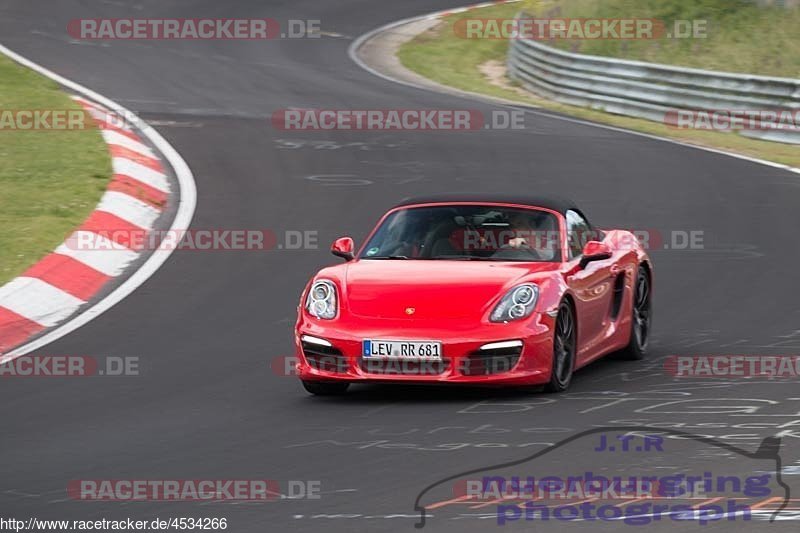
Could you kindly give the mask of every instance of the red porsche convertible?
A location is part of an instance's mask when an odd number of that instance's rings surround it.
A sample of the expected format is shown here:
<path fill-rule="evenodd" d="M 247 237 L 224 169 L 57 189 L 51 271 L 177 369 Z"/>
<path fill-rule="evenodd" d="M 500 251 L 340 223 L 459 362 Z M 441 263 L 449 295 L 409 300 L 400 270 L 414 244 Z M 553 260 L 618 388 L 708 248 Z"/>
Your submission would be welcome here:
<path fill-rule="evenodd" d="M 387 212 L 356 254 L 351 237 L 336 239 L 331 251 L 346 263 L 322 269 L 310 280 L 301 297 L 295 331 L 298 374 L 307 392 L 322 395 L 344 393 L 352 382 L 392 382 L 486 384 L 510 386 L 542 385 L 551 393 L 566 390 L 576 369 L 617 350 L 629 358 L 641 359 L 646 353 L 651 326 L 652 264 L 647 254 L 631 231 L 594 229 L 579 209 L 568 200 L 495 195 L 491 197 L 457 194 L 407 200 Z"/>

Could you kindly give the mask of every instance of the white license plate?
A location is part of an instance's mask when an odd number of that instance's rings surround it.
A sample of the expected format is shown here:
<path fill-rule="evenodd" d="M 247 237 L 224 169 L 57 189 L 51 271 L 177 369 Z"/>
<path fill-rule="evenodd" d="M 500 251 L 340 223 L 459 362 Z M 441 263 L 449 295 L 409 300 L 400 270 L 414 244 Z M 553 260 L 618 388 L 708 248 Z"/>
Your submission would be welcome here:
<path fill-rule="evenodd" d="M 362 346 L 362 353 L 363 357 L 371 359 L 397 359 L 420 360 L 441 360 L 442 356 L 442 343 L 435 341 L 409 341 L 387 340 L 364 340 Z"/>

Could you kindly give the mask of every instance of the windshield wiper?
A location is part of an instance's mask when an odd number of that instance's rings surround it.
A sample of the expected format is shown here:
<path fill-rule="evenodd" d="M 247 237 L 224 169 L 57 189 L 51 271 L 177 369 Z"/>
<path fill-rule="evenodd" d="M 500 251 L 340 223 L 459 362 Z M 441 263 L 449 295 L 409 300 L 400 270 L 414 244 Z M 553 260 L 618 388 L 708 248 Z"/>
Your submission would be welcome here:
<path fill-rule="evenodd" d="M 364 259 L 372 259 L 393 260 L 407 260 L 411 259 L 407 256 L 403 255 L 389 255 L 385 256 L 370 256 L 362 258 Z"/>

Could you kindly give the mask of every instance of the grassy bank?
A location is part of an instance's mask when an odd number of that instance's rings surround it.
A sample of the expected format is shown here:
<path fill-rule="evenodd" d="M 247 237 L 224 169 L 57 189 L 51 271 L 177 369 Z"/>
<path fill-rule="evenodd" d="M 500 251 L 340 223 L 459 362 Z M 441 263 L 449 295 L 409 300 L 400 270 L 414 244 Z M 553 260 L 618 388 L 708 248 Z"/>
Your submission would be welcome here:
<path fill-rule="evenodd" d="M 683 34 L 682 24 L 676 29 L 675 21 L 698 21 L 699 38 L 671 38 L 628 40 L 598 39 L 559 39 L 549 43 L 559 48 L 579 53 L 607 56 L 707 69 L 795 78 L 800 77 L 800 39 L 797 34 L 800 23 L 800 9 L 760 8 L 750 0 L 527 0 L 520 6 L 536 17 L 611 19 L 647 18 L 663 22 L 665 31 L 673 35 Z"/>
<path fill-rule="evenodd" d="M 59 245 L 68 234 L 84 220 L 97 204 L 111 176 L 110 158 L 105 144 L 98 130 L 22 131 L 0 127 L 0 285 L 10 280 Z M 56 84 L 0 55 L 0 111 L 13 112 L 19 110 L 59 110 L 79 108 Z"/>
<path fill-rule="evenodd" d="M 487 71 L 497 70 L 504 65 L 508 48 L 508 41 L 495 39 L 466 39 L 459 37 L 453 29 L 453 24 L 461 18 L 498 18 L 513 17 L 520 9 L 520 4 L 508 4 L 449 16 L 441 24 L 417 37 L 400 48 L 398 55 L 402 63 L 408 68 L 438 82 L 464 90 L 510 99 L 585 119 L 661 136 L 699 145 L 717 148 L 794 166 L 800 167 L 800 147 L 750 139 L 731 133 L 694 130 L 680 130 L 666 127 L 662 124 L 578 107 L 565 105 L 542 99 L 523 91 L 506 80 L 493 79 Z M 559 0 L 548 1 L 549 10 Z M 692 0 L 698 3 L 705 3 L 711 0 Z M 527 2 L 531 5 L 544 2 Z M 651 0 L 641 0 L 643 5 Z M 580 1 L 571 0 L 570 4 Z"/>

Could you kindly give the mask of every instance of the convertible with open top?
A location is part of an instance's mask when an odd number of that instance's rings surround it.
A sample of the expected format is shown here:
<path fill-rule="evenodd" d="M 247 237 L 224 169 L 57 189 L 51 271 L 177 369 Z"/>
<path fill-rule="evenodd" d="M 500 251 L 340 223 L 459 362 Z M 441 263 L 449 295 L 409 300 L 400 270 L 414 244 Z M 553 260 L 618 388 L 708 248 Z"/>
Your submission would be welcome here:
<path fill-rule="evenodd" d="M 333 243 L 332 252 L 346 261 L 320 270 L 307 284 L 301 297 L 295 329 L 298 374 L 307 392 L 324 395 L 344 393 L 351 383 L 370 382 L 450 383 L 508 386 L 543 386 L 550 393 L 566 390 L 575 370 L 613 351 L 633 360 L 644 358 L 651 330 L 653 267 L 645 249 L 633 233 L 623 229 L 596 229 L 571 201 L 557 198 L 534 198 L 522 196 L 451 194 L 407 200 L 387 211 L 357 253 L 352 239 L 344 236 Z"/>

